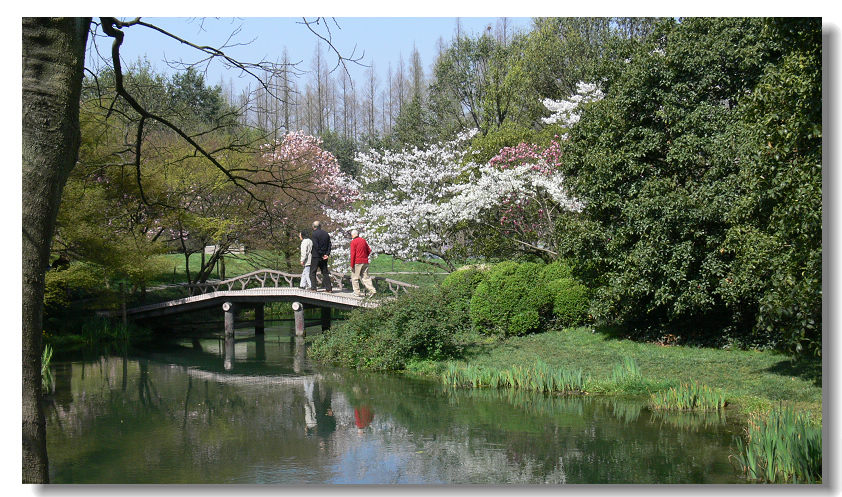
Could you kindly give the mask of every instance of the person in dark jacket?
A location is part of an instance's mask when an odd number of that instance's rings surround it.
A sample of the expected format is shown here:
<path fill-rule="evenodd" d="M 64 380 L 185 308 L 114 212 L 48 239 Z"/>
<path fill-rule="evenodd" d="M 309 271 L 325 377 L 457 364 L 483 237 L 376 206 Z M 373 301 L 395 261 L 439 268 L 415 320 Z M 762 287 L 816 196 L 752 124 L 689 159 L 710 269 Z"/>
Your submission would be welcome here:
<path fill-rule="evenodd" d="M 312 252 L 312 256 L 310 271 L 311 290 L 317 291 L 316 280 L 317 271 L 320 269 L 322 273 L 323 284 L 327 293 L 332 293 L 332 286 L 329 274 L 328 261 L 331 250 L 331 242 L 329 234 L 321 229 L 321 225 L 319 221 L 313 221 L 313 231 L 311 238 L 313 243 Z"/>

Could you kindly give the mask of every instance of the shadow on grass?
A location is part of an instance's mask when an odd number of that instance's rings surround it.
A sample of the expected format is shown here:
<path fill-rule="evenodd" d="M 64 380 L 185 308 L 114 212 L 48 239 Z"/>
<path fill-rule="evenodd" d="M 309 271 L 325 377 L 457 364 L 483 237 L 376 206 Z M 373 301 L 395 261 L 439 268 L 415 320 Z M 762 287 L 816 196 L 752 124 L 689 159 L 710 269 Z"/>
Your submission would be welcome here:
<path fill-rule="evenodd" d="M 822 388 L 822 364 L 820 358 L 804 358 L 800 359 L 783 359 L 764 371 L 784 376 L 795 377 L 812 382 L 817 387 Z M 596 333 L 600 334 L 605 341 L 612 340 L 630 340 L 638 342 L 663 343 L 663 338 L 671 335 L 658 335 L 658 332 L 637 332 L 633 333 L 627 328 L 616 326 L 601 326 L 596 328 Z M 698 346 L 715 347 L 715 344 L 678 342 L 673 345 Z"/>
<path fill-rule="evenodd" d="M 821 388 L 822 384 L 822 365 L 820 359 L 806 359 L 796 360 L 784 359 L 770 367 L 765 371 L 785 376 L 796 377 L 812 382 L 817 387 Z"/>

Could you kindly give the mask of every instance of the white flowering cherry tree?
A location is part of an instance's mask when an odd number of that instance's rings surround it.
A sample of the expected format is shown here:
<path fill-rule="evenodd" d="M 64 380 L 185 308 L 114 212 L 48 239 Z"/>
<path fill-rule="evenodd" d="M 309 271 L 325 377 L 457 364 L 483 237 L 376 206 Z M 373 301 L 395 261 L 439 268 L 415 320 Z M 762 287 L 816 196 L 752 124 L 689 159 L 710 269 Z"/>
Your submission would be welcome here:
<path fill-rule="evenodd" d="M 454 141 L 432 145 L 424 149 L 379 152 L 374 150 L 356 156 L 360 171 L 357 178 L 360 184 L 360 197 L 352 210 L 326 209 L 326 215 L 343 226 L 343 231 L 331 234 L 343 249 L 348 245 L 340 242 L 351 229 L 358 229 L 367 240 L 375 253 L 388 254 L 403 260 L 421 260 L 449 270 L 453 270 L 455 223 L 444 214 L 449 210 L 443 207 L 452 195 L 450 188 L 453 184 L 462 181 L 467 171 L 478 166 L 465 160 L 466 152 L 464 145 L 477 131 L 461 133 Z M 344 262 L 343 251 L 335 250 L 333 259 L 338 265 Z"/>
<path fill-rule="evenodd" d="M 556 219 L 565 213 L 581 211 L 583 205 L 568 194 L 558 167 L 561 159 L 561 144 L 567 135 L 558 136 L 546 147 L 525 143 L 503 149 L 485 165 L 472 162 L 466 144 L 477 132 L 473 130 L 458 135 L 453 141 L 397 152 L 373 150 L 355 157 L 360 166 L 358 199 L 350 209 L 325 208 L 326 214 L 344 228 L 333 233 L 335 269 L 342 271 L 347 263 L 348 232 L 358 229 L 376 253 L 388 254 L 403 260 L 421 260 L 453 271 L 456 258 L 473 255 L 471 246 L 481 237 L 493 236 L 518 250 L 552 258 L 557 256 Z M 544 122 L 568 128 L 578 122 L 582 104 L 602 99 L 602 92 L 593 84 L 579 83 L 576 94 L 563 101 L 544 100 L 544 104 L 554 114 Z"/>

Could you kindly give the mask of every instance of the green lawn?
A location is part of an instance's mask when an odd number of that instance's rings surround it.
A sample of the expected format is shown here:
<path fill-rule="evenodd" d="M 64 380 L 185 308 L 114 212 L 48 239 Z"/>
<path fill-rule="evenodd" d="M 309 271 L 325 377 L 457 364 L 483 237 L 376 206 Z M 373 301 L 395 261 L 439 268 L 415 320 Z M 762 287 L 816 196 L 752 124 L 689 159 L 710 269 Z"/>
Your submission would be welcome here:
<path fill-rule="evenodd" d="M 541 360 L 552 366 L 582 370 L 598 394 L 600 382 L 609 383 L 613 369 L 626 356 L 634 358 L 644 378 L 663 385 L 671 385 L 692 380 L 725 391 L 729 402 L 744 412 L 764 411 L 779 403 L 791 405 L 820 419 L 822 406 L 821 371 L 819 364 L 803 365 L 793 364 L 787 356 L 771 351 L 730 350 L 676 346 L 663 346 L 614 338 L 606 333 L 592 332 L 590 328 L 583 327 L 513 338 L 500 342 L 476 343 L 469 348 L 465 357 L 460 363 L 503 369 L 516 365 L 531 366 Z M 446 363 L 439 363 L 432 369 L 429 364 L 420 364 L 421 368 L 440 370 L 446 367 Z"/>

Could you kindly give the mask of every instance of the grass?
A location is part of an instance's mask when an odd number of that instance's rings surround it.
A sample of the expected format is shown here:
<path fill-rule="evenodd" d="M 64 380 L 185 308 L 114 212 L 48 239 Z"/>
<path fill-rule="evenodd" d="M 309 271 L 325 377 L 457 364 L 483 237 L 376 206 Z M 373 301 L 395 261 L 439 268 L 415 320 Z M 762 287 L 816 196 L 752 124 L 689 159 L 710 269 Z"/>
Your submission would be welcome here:
<path fill-rule="evenodd" d="M 585 391 L 594 394 L 649 394 L 693 382 L 721 391 L 730 405 L 741 415 L 757 412 L 768 412 L 781 401 L 800 411 L 807 411 L 816 419 L 821 420 L 822 400 L 821 384 L 811 375 L 793 369 L 787 356 L 771 351 L 759 351 L 658 345 L 614 338 L 611 334 L 580 327 L 496 341 L 475 342 L 466 347 L 466 356 L 459 361 L 435 363 L 420 361 L 410 364 L 409 371 L 442 374 L 450 362 L 489 369 L 506 370 L 516 365 L 528 367 L 542 361 L 551 367 L 582 371 L 585 378 Z"/>

